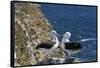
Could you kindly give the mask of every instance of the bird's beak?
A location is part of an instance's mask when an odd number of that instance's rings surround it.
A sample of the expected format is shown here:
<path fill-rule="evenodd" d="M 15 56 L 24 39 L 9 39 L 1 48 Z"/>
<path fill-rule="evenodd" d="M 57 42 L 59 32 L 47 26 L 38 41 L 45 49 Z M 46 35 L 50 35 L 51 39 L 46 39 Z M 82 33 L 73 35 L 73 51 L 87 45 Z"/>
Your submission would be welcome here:
<path fill-rule="evenodd" d="M 56 34 L 57 36 L 61 36 L 57 33 Z"/>

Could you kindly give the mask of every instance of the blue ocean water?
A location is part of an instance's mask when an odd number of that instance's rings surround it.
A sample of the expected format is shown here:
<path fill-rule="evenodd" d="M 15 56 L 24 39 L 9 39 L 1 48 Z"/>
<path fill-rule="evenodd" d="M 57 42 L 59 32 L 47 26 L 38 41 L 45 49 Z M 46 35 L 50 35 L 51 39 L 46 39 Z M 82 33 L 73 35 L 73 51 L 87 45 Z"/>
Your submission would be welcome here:
<path fill-rule="evenodd" d="M 62 35 L 67 31 L 71 32 L 72 35 L 70 40 L 73 41 L 80 41 L 80 44 L 81 42 L 83 49 L 82 47 L 81 51 L 74 55 L 76 57 L 80 59 L 80 61 L 84 61 L 82 62 L 89 61 L 95 61 L 96 59 L 96 45 L 97 47 L 96 40 L 97 42 L 96 35 L 96 27 L 97 29 L 96 24 L 96 7 L 82 6 L 77 6 L 67 5 L 47 4 L 41 4 L 41 8 L 42 12 L 44 15 L 48 20 L 53 27 L 55 31 L 56 30 L 60 35 Z M 61 39 L 63 37 L 60 37 L 60 41 Z"/>

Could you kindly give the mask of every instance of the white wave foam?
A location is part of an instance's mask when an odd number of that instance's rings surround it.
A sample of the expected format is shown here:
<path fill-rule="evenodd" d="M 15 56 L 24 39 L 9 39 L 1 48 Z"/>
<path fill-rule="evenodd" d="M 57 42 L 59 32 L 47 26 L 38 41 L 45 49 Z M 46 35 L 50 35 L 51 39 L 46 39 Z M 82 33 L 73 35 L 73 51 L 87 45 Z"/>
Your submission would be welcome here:
<path fill-rule="evenodd" d="M 83 42 L 90 41 L 97 40 L 95 38 L 91 38 L 89 39 L 82 39 L 79 41 Z"/>

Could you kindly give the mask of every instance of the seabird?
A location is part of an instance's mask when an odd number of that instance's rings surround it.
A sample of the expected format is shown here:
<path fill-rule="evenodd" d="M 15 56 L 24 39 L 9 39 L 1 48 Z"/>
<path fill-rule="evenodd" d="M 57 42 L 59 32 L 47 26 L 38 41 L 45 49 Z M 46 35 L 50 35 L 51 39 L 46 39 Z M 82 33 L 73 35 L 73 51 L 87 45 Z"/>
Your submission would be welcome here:
<path fill-rule="evenodd" d="M 77 50 L 81 49 L 81 44 L 77 42 L 72 42 L 69 40 L 71 36 L 71 33 L 70 32 L 66 32 L 63 36 L 61 43 L 61 47 L 64 51 L 66 55 L 67 53 L 68 58 L 69 56 L 70 58 L 72 53 L 76 53 Z"/>
<path fill-rule="evenodd" d="M 57 48 L 59 45 L 59 41 L 57 37 L 58 36 L 60 35 L 54 30 L 52 30 L 50 35 L 51 37 L 51 42 L 47 42 L 38 44 L 36 48 L 37 49 L 47 49 L 47 51 L 45 55 L 47 55 Z"/>

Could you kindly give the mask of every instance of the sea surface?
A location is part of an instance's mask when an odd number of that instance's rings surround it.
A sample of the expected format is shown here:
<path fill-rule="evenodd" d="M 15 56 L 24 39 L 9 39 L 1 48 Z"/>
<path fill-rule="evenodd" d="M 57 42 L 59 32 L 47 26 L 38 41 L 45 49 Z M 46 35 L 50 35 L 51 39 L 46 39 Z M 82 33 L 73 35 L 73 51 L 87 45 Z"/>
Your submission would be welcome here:
<path fill-rule="evenodd" d="M 67 5 L 50 4 L 49 4 L 41 4 L 41 10 L 44 15 L 48 20 L 51 25 L 53 26 L 54 30 L 55 30 L 61 35 L 62 35 L 66 32 L 69 31 L 67 32 L 71 32 L 72 35 L 71 36 L 70 40 L 73 41 L 80 41 L 81 44 L 83 48 L 77 53 L 73 55 L 75 57 L 79 59 L 79 61 L 83 62 L 90 61 L 95 61 L 96 59 L 96 51 L 97 43 L 96 43 L 97 41 L 96 34 L 97 36 L 96 32 L 97 34 L 96 30 L 97 32 L 96 27 L 97 29 L 96 24 L 97 26 L 96 21 L 96 7 L 83 6 Z M 58 39 L 60 39 L 61 42 L 62 36 Z"/>

